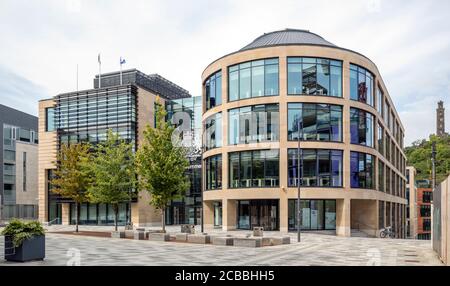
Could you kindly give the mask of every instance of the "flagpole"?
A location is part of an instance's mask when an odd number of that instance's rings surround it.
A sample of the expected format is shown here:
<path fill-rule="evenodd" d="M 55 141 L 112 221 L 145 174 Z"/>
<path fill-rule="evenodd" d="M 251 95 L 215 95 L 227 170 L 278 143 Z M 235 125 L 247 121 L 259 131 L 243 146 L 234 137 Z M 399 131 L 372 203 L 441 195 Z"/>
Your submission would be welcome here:
<path fill-rule="evenodd" d="M 124 84 L 123 83 L 122 70 L 122 58 L 120 58 L 120 85 Z"/>
<path fill-rule="evenodd" d="M 100 54 L 98 55 L 99 71 L 99 82 L 98 87 L 101 88 L 101 61 Z"/>
<path fill-rule="evenodd" d="M 76 81 L 76 90 L 78 93 L 79 89 L 79 84 L 78 86 L 79 78 L 79 67 L 77 63 Z"/>

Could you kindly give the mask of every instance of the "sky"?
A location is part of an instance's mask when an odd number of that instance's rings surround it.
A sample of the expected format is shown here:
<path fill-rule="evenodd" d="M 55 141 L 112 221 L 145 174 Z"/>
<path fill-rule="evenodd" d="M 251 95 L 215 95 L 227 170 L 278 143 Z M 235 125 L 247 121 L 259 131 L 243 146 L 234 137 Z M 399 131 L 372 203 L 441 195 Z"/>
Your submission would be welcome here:
<path fill-rule="evenodd" d="M 97 55 L 101 52 L 102 72 L 119 71 L 119 57 L 127 59 L 124 68 L 137 68 L 146 73 L 157 73 L 185 88 L 193 95 L 201 95 L 201 74 L 208 64 L 222 56 L 240 49 L 264 33 L 287 28 L 305 29 L 318 34 L 334 44 L 362 53 L 371 59 L 378 67 L 406 130 L 404 143 L 409 146 L 414 140 L 426 138 L 435 131 L 437 102 L 444 99 L 447 109 L 446 124 L 448 132 L 450 121 L 450 0 L 344 0 L 340 1 L 326 0 L 305 1 L 301 0 L 223 0 L 217 1 L 201 0 L 0 0 L 0 103 L 32 114 L 37 116 L 38 100 L 52 97 L 60 93 L 74 91 L 77 86 L 77 64 L 79 90 L 92 88 L 94 75 L 98 73 Z"/>

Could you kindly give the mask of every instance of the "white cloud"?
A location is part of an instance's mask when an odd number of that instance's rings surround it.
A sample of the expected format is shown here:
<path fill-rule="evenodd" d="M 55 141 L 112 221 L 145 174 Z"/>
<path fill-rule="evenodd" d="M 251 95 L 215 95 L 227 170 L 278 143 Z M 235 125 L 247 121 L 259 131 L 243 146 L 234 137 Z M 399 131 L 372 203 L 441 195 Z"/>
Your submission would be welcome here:
<path fill-rule="evenodd" d="M 76 64 L 80 66 L 80 88 L 92 88 L 92 77 L 98 72 L 97 53 L 102 52 L 102 71 L 118 70 L 120 55 L 127 59 L 126 68 L 136 67 L 147 73 L 158 73 L 189 90 L 194 95 L 201 95 L 201 73 L 210 62 L 226 54 L 240 49 L 262 33 L 285 28 L 298 28 L 311 30 L 337 45 L 360 52 L 373 60 L 378 66 L 405 126 L 407 144 L 434 132 L 435 107 L 438 99 L 449 100 L 450 65 L 450 20 L 448 16 L 450 2 L 445 0 L 425 1 L 348 0 L 344 1 L 320 0 L 316 1 L 282 0 L 251 0 L 194 1 L 170 0 L 166 1 L 146 0 L 44 0 L 40 1 L 20 0 L 1 0 L 0 5 L 0 66 L 44 88 L 48 93 L 37 92 L 33 97 L 37 100 L 60 93 L 74 90 L 76 86 Z M 11 101 L 4 94 L 0 94 L 0 102 L 22 108 L 20 101 Z M 418 122 L 416 114 L 421 114 L 421 118 L 431 118 Z"/>

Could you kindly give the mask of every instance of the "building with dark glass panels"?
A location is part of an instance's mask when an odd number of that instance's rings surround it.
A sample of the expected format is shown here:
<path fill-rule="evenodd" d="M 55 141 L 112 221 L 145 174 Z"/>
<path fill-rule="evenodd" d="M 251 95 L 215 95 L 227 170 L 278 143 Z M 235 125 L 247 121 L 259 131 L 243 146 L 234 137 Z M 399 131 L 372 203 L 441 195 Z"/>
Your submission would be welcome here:
<path fill-rule="evenodd" d="M 201 197 L 201 160 L 201 135 L 202 129 L 201 125 L 202 107 L 202 96 L 179 99 L 166 102 L 167 118 L 176 126 L 182 140 L 182 144 L 188 149 L 188 157 L 190 164 L 187 173 L 190 179 L 190 187 L 182 199 L 172 201 L 171 205 L 166 210 L 166 222 L 168 225 L 185 224 L 201 224 L 201 210 L 202 206 Z"/>
<path fill-rule="evenodd" d="M 0 221 L 5 220 L 10 220 L 11 218 L 36 219 L 38 212 L 38 180 L 37 176 L 38 152 L 38 118 L 29 114 L 11 108 L 0 104 L 0 178 Z"/>
<path fill-rule="evenodd" d="M 405 156 L 403 152 L 404 128 L 376 65 L 364 55 L 332 44 L 316 34 L 303 30 L 287 29 L 264 34 L 240 50 L 222 57 L 208 65 L 203 73 L 203 129 L 204 133 L 203 174 L 203 203 L 205 227 L 218 227 L 224 230 L 245 229 L 261 226 L 268 230 L 288 231 L 297 229 L 297 186 L 301 183 L 301 229 L 306 230 L 333 230 L 340 236 L 350 236 L 354 230 L 376 236 L 383 227 L 393 226 L 399 238 L 405 235 L 406 180 Z M 301 143 L 300 155 L 297 148 L 299 139 Z"/>
<path fill-rule="evenodd" d="M 93 89 L 60 94 L 51 99 L 40 101 L 39 106 L 39 133 L 41 140 L 39 146 L 39 214 L 40 220 L 56 223 L 69 224 L 75 221 L 75 206 L 72 201 L 52 193 L 49 181 L 55 168 L 56 154 L 61 145 L 80 142 L 88 142 L 95 144 L 104 140 L 109 129 L 119 134 L 121 138 L 133 143 L 136 149 L 142 139 L 144 129 L 147 125 L 154 126 L 155 104 L 157 97 L 164 105 L 170 105 L 173 100 L 181 100 L 192 97 L 186 90 L 158 75 L 146 75 L 136 69 L 123 71 L 121 84 L 119 71 L 101 75 L 101 88 L 99 88 L 99 76 L 95 76 Z M 131 222 L 135 225 L 143 226 L 148 225 L 159 225 L 161 220 L 161 214 L 150 206 L 148 194 L 142 192 L 138 199 L 128 202 L 123 202 L 119 208 L 119 224 L 125 224 Z M 103 204 L 82 204 L 80 212 L 80 224 L 104 225 L 113 224 L 114 218 L 112 206 Z"/>

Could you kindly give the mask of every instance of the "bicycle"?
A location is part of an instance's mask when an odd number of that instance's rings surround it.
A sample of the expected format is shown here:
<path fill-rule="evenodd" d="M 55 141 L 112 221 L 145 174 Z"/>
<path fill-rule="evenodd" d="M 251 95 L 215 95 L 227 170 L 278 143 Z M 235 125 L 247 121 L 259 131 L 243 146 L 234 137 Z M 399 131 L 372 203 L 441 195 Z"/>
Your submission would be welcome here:
<path fill-rule="evenodd" d="M 395 234 L 392 228 L 393 227 L 387 227 L 383 229 L 382 229 L 380 233 L 380 237 L 383 238 L 394 238 L 395 236 Z"/>

